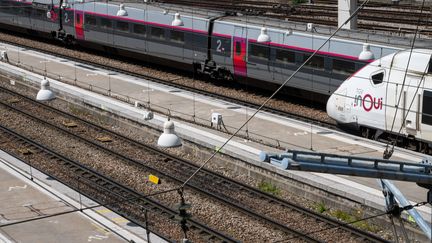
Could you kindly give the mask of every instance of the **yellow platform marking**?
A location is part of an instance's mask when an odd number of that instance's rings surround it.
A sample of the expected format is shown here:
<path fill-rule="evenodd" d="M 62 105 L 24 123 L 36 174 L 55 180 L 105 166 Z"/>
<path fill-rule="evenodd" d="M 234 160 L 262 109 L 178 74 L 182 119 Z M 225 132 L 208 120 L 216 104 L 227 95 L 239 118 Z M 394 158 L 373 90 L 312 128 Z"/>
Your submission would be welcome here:
<path fill-rule="evenodd" d="M 130 221 L 122 217 L 117 217 L 115 218 L 111 218 L 110 220 L 114 221 L 114 222 L 119 224 L 120 223 L 126 223 Z"/>
<path fill-rule="evenodd" d="M 160 180 L 157 176 L 150 174 L 149 177 L 149 181 L 155 184 L 160 184 Z"/>
<path fill-rule="evenodd" d="M 105 209 L 107 208 L 103 209 L 95 210 L 99 213 L 104 214 L 112 212 L 110 209 Z"/>

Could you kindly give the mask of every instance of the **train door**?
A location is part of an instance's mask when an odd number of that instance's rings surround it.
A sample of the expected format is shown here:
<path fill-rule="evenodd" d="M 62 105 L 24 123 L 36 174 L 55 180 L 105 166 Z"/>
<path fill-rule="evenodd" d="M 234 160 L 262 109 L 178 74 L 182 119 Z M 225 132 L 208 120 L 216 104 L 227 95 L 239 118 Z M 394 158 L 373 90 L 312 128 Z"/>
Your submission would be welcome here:
<path fill-rule="evenodd" d="M 233 62 L 234 74 L 237 76 L 247 76 L 246 52 L 246 38 L 244 38 L 245 34 L 245 28 L 241 27 L 235 27 L 235 32 L 233 38 Z"/>
<path fill-rule="evenodd" d="M 404 89 L 402 93 L 401 102 L 401 108 L 402 106 L 401 112 L 402 116 L 401 117 L 401 124 L 405 129 L 408 134 L 412 135 L 416 135 L 419 130 L 420 126 L 420 109 L 419 111 L 420 105 L 420 101 L 421 92 L 423 84 L 423 80 L 421 76 L 415 75 L 407 74 Z"/>
<path fill-rule="evenodd" d="M 84 40 L 84 31 L 83 27 L 84 21 L 84 13 L 81 11 L 76 11 L 75 14 L 75 27 L 76 39 L 80 40 Z"/>

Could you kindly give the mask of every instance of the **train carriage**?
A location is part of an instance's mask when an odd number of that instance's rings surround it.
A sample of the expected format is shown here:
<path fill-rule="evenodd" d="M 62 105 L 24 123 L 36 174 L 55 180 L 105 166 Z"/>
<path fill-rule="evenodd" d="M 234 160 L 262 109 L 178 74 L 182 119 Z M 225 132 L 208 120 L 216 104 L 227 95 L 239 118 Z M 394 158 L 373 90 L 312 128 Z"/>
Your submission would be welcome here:
<path fill-rule="evenodd" d="M 84 46 L 98 49 L 120 55 L 131 56 L 139 60 L 156 63 L 207 74 L 216 78 L 231 79 L 266 88 L 279 85 L 291 75 L 328 37 L 332 28 L 314 26 L 255 16 L 242 16 L 196 8 L 186 9 L 176 5 L 159 4 L 110 2 L 77 0 L 0 0 L 2 8 L 0 22 L 3 27 L 56 38 L 68 43 L 78 43 Z M 397 46 L 368 42 L 372 39 L 379 40 L 368 33 L 341 31 L 338 35 L 328 42 L 306 66 L 286 85 L 297 90 L 322 95 L 326 99 L 345 79 L 375 58 L 378 58 L 401 49 L 404 43 L 408 46 L 409 40 L 395 37 Z M 363 50 L 366 43 L 371 49 Z M 394 39 L 383 39 L 390 43 Z"/>

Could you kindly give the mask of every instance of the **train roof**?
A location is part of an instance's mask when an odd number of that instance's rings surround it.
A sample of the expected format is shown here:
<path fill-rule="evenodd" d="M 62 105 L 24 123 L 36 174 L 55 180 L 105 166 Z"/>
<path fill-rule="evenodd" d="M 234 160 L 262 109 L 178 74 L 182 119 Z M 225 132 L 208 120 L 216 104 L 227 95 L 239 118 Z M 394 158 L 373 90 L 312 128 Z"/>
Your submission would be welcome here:
<path fill-rule="evenodd" d="M 414 48 L 416 49 L 410 49 L 402 50 L 386 56 L 380 59 L 378 59 L 371 65 L 375 65 L 386 68 L 391 68 L 397 70 L 402 71 L 406 70 L 408 65 L 408 70 L 409 72 L 422 74 L 426 72 L 426 67 L 427 68 L 430 62 L 432 54 L 432 50 L 430 49 Z"/>
<path fill-rule="evenodd" d="M 147 11 L 160 12 L 165 14 L 169 14 L 178 13 L 183 16 L 190 16 L 196 18 L 208 19 L 224 15 L 224 12 L 212 10 L 197 8 L 184 7 L 180 5 L 160 3 L 145 3 L 144 1 L 128 2 L 123 1 L 119 0 L 113 0 L 108 2 L 104 0 L 94 0 L 90 1 L 80 0 L 69 0 L 68 3 L 71 4 L 95 4 L 93 3 L 103 4 L 118 5 L 123 4 L 127 8 L 133 8 Z M 40 1 L 47 1 L 45 0 L 37 0 Z"/>
<path fill-rule="evenodd" d="M 307 23 L 305 23 L 290 21 L 289 18 L 285 19 L 279 19 L 257 16 L 250 16 L 245 15 L 241 16 L 227 16 L 220 19 L 218 21 L 234 23 L 240 25 L 254 27 L 252 26 L 265 27 L 269 29 L 273 29 L 285 32 L 292 31 L 302 32 L 312 34 L 327 36 L 331 35 L 338 28 L 334 27 L 313 24 L 313 32 L 307 30 Z M 336 35 L 337 38 L 341 38 L 349 40 L 385 45 L 397 46 L 407 48 L 411 46 L 412 41 L 412 37 L 395 36 L 385 32 L 361 30 L 353 30 L 341 29 Z M 417 38 L 415 44 L 415 48 L 432 48 L 432 41 L 429 39 L 425 39 Z"/>

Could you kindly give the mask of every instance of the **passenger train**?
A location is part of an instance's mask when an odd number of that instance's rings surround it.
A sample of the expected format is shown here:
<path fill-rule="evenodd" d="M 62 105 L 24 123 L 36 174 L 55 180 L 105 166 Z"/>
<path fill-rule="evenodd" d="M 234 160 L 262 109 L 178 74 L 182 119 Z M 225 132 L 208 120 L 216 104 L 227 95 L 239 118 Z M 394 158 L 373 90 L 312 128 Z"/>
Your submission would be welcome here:
<path fill-rule="evenodd" d="M 279 85 L 326 40 L 332 31 L 331 28 L 295 23 L 288 21 L 199 9 L 185 9 L 180 6 L 152 3 L 123 3 L 115 1 L 79 0 L 0 0 L 0 27 L 8 29 L 57 39 L 69 44 L 77 44 L 115 54 L 133 57 L 139 60 L 157 63 L 208 75 L 212 77 L 228 79 L 268 88 Z M 331 40 L 318 52 L 298 75 L 287 84 L 289 92 L 307 91 L 322 96 L 326 100 L 347 77 L 377 58 L 394 52 L 411 43 L 405 38 L 376 36 L 358 31 L 343 30 Z"/>
<path fill-rule="evenodd" d="M 390 54 L 369 64 L 349 78 L 329 97 L 327 104 L 327 114 L 344 127 L 360 130 L 362 135 L 366 138 L 391 140 L 396 141 L 399 146 L 413 148 L 418 151 L 431 152 L 432 142 L 432 49 L 409 49 Z"/>

